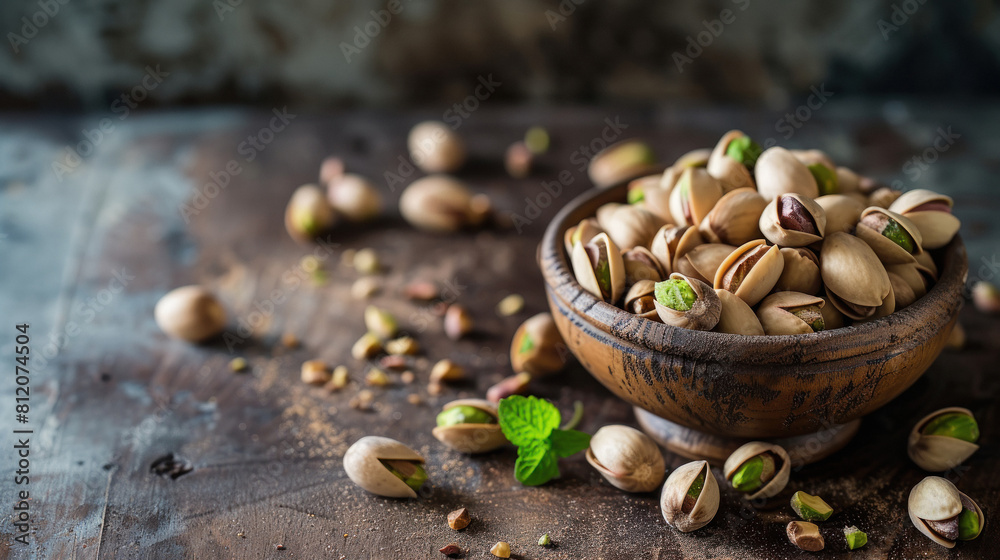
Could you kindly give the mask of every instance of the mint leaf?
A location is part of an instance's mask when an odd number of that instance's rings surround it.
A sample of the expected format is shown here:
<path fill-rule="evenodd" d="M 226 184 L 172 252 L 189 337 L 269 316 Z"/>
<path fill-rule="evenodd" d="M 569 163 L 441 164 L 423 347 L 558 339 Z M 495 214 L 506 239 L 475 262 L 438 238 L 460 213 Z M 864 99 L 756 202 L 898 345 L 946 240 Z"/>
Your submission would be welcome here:
<path fill-rule="evenodd" d="M 589 434 L 575 430 L 568 430 L 554 429 L 549 437 L 552 451 L 560 458 L 566 458 L 589 447 L 591 437 Z"/>
<path fill-rule="evenodd" d="M 559 476 L 559 472 L 556 455 L 551 451 L 549 440 L 535 440 L 518 448 L 518 458 L 515 464 L 515 478 L 526 486 L 537 486 L 543 484 L 555 477 Z"/>
<path fill-rule="evenodd" d="M 560 424 L 561 416 L 557 408 L 547 401 L 532 396 L 526 397 L 514 395 L 501 400 L 498 405 L 499 423 L 502 431 L 510 442 L 520 447 L 525 446 L 538 440 L 545 440 Z"/>

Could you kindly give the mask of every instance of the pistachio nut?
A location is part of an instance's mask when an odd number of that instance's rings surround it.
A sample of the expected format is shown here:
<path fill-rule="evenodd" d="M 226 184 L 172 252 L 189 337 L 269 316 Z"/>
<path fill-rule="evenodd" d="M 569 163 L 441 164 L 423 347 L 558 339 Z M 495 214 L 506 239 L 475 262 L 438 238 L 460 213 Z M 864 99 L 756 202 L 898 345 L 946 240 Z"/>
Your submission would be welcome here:
<path fill-rule="evenodd" d="M 825 330 L 831 330 L 844 327 L 846 324 L 845 316 L 832 304 L 828 298 L 824 298 L 825 305 L 820 308 L 822 313 L 825 327 Z"/>
<path fill-rule="evenodd" d="M 914 258 L 918 265 L 918 269 L 922 274 L 926 274 L 933 282 L 937 281 L 939 275 L 937 266 L 932 257 L 927 251 L 922 251 L 914 255 Z"/>
<path fill-rule="evenodd" d="M 577 241 L 586 245 L 593 237 L 603 232 L 596 218 L 584 218 L 580 223 L 567 229 L 564 235 L 564 241 L 567 253 L 572 255 L 573 247 Z"/>
<path fill-rule="evenodd" d="M 290 236 L 298 242 L 308 242 L 332 228 L 336 221 L 336 213 L 322 190 L 316 184 L 307 184 L 299 187 L 294 191 L 286 207 L 284 220 L 286 229 Z"/>
<path fill-rule="evenodd" d="M 652 213 L 642 208 L 632 205 L 625 204 L 612 206 L 610 212 L 598 213 L 598 221 L 601 227 L 618 247 L 627 249 L 638 246 L 647 246 L 654 235 L 660 227 L 664 225 L 664 221 Z"/>
<path fill-rule="evenodd" d="M 490 553 L 494 556 L 500 558 L 510 558 L 511 554 L 511 549 L 509 543 L 503 541 L 499 541 L 490 549 Z"/>
<path fill-rule="evenodd" d="M 979 427 L 971 411 L 961 407 L 949 407 L 932 412 L 917 422 L 911 431 L 908 440 L 908 456 L 922 469 L 933 472 L 943 472 L 958 466 L 978 450 Z"/>
<path fill-rule="evenodd" d="M 723 195 L 721 183 L 702 168 L 686 168 L 681 174 L 676 184 L 670 193 L 669 206 L 673 222 L 679 225 L 688 225 L 697 227 L 713 208 Z"/>
<path fill-rule="evenodd" d="M 976 309 L 985 314 L 996 314 L 1000 313 L 1000 292 L 994 284 L 984 280 L 979 280 L 972 286 L 972 298 Z"/>
<path fill-rule="evenodd" d="M 813 552 L 822 550 L 825 546 L 825 542 L 823 537 L 819 530 L 818 526 L 813 523 L 805 521 L 792 521 L 786 527 L 786 534 L 790 542 L 802 550 Z"/>
<path fill-rule="evenodd" d="M 872 316 L 857 320 L 860 322 L 865 322 L 878 319 L 889 315 L 896 310 L 895 293 L 892 287 L 892 283 L 891 280 L 889 284 L 890 288 L 888 293 L 880 306 L 876 308 Z"/>
<path fill-rule="evenodd" d="M 782 271 L 773 289 L 777 291 L 791 291 L 809 294 L 817 294 L 822 287 L 822 280 L 820 272 L 820 261 L 813 251 L 807 248 L 798 248 L 784 247 L 779 250 L 784 263 Z"/>
<path fill-rule="evenodd" d="M 745 444 L 733 452 L 727 459 L 724 465 L 723 472 L 726 478 L 736 490 L 744 493 L 746 499 L 752 500 L 774 496 L 783 490 L 789 479 L 791 463 L 788 453 L 780 446 L 766 442 L 754 441 Z"/>
<path fill-rule="evenodd" d="M 427 477 L 423 467 L 424 459 L 409 447 L 393 439 L 377 436 L 366 436 L 353 443 L 344 456 L 343 464 L 348 477 L 356 484 L 367 491 L 380 496 L 403 498 L 417 498 L 417 492 Z"/>
<path fill-rule="evenodd" d="M 960 221 L 952 213 L 953 201 L 950 197 L 924 189 L 916 189 L 903 194 L 887 208 L 891 211 L 903 215 L 913 223 L 921 233 L 922 241 L 922 247 L 926 249 L 937 249 L 948 244 L 960 228 Z"/>
<path fill-rule="evenodd" d="M 891 284 L 885 269 L 873 250 L 863 241 L 847 233 L 837 232 L 826 236 L 822 246 L 820 268 L 828 300 L 844 315 L 853 319 L 864 319 L 872 317 L 887 299 L 891 290 Z"/>
<path fill-rule="evenodd" d="M 679 226 L 667 225 L 660 228 L 654 235 L 649 247 L 651 252 L 661 264 L 664 274 L 668 275 L 676 270 L 675 264 L 679 257 L 684 255 L 695 247 L 701 245 L 704 241 L 697 228 L 689 226 Z"/>
<path fill-rule="evenodd" d="M 855 526 L 844 527 L 845 539 L 849 550 L 854 550 L 863 547 L 867 542 L 867 534 L 860 530 Z"/>
<path fill-rule="evenodd" d="M 874 251 L 880 260 L 886 264 L 902 264 L 915 262 L 914 255 L 922 252 L 921 246 L 922 238 L 920 232 L 910 220 L 897 213 L 877 207 L 869 207 L 862 214 L 856 230 L 856 236 L 866 242 Z"/>
<path fill-rule="evenodd" d="M 834 171 L 836 167 L 832 160 L 826 153 L 821 150 L 815 149 L 793 149 L 788 151 L 793 154 L 799 161 L 808 166 L 817 165 L 821 165 L 829 170 Z"/>
<path fill-rule="evenodd" d="M 737 130 L 732 130 L 723 135 L 710 154 L 706 168 L 708 172 L 719 181 L 726 192 L 744 187 L 755 188 L 753 176 L 750 171 L 755 167 L 761 153 L 760 147 L 741 131 Z"/>
<path fill-rule="evenodd" d="M 781 194 L 799 194 L 815 200 L 820 194 L 815 179 L 807 166 L 797 159 L 791 152 L 778 146 L 774 146 L 764 151 L 756 162 L 755 173 L 758 191 L 765 200 L 769 201 Z"/>
<path fill-rule="evenodd" d="M 654 290 L 654 305 L 662 322 L 669 325 L 696 330 L 708 331 L 715 327 L 721 314 L 721 302 L 715 291 L 707 283 L 673 272 L 668 280 L 656 283 Z"/>
<path fill-rule="evenodd" d="M 762 301 L 757 311 L 757 315 L 766 334 L 775 335 L 808 334 L 825 330 L 825 323 L 821 310 L 825 303 L 822 298 L 797 292 L 784 291 L 771 294 Z"/>
<path fill-rule="evenodd" d="M 625 297 L 625 309 L 630 312 L 638 316 L 658 322 L 660 321 L 655 305 L 655 282 L 651 280 L 639 280 L 631 286 Z"/>
<path fill-rule="evenodd" d="M 383 340 L 388 340 L 395 336 L 398 330 L 398 324 L 394 316 L 389 312 L 372 305 L 366 307 L 364 314 L 364 321 L 368 332 L 373 334 Z"/>
<path fill-rule="evenodd" d="M 722 243 L 737 246 L 761 237 L 761 233 L 759 225 L 761 215 L 767 205 L 766 201 L 754 190 L 750 188 L 740 188 L 731 191 L 722 196 L 704 219 L 700 222 L 699 229 L 705 240 L 714 243 Z"/>
<path fill-rule="evenodd" d="M 749 306 L 754 306 L 771 291 L 783 271 L 784 261 L 777 246 L 768 246 L 762 238 L 747 243 L 733 251 L 719 266 L 714 279 L 714 288 L 726 289 L 744 300 Z"/>
<path fill-rule="evenodd" d="M 515 372 L 528 372 L 534 377 L 540 377 L 560 371 L 565 366 L 567 358 L 567 348 L 550 313 L 544 312 L 533 316 L 522 323 L 516 331 L 512 340 L 510 355 L 511 366 Z"/>
<path fill-rule="evenodd" d="M 200 286 L 191 285 L 177 288 L 164 295 L 156 304 L 154 310 L 154 318 L 161 330 L 171 337 L 191 342 L 202 342 L 221 333 L 225 327 L 227 318 L 225 310 L 220 302 L 211 292 Z"/>
<path fill-rule="evenodd" d="M 443 122 L 435 121 L 427 121 L 417 124 L 408 135 L 407 144 L 411 159 L 415 165 L 427 173 L 450 173 L 458 170 L 465 161 L 466 153 L 464 144 L 457 132 Z"/>
<path fill-rule="evenodd" d="M 659 487 L 665 475 L 665 466 L 663 457 L 657 444 L 643 432 L 624 425 L 609 425 L 601 428 L 592 436 L 589 447 L 586 452 L 586 459 L 610 484 L 627 492 L 649 492 Z"/>
<path fill-rule="evenodd" d="M 934 279 L 931 272 L 918 263 L 914 262 L 913 263 L 890 265 L 885 266 L 887 273 L 896 276 L 898 279 L 894 281 L 890 275 L 890 280 L 893 284 L 894 290 L 898 291 L 898 281 L 905 283 L 916 299 L 923 297 L 934 283 Z"/>
<path fill-rule="evenodd" d="M 760 230 L 767 239 L 777 245 L 784 247 L 803 247 L 820 241 L 824 235 L 826 223 L 825 213 L 821 207 L 808 197 L 792 193 L 776 195 L 762 212 L 759 221 Z"/>
<path fill-rule="evenodd" d="M 870 193 L 868 197 L 868 206 L 871 206 L 886 209 L 896 200 L 901 196 L 901 192 L 887 187 L 879 187 Z"/>
<path fill-rule="evenodd" d="M 535 155 L 531 152 L 523 141 L 516 141 L 509 146 L 505 152 L 504 157 L 504 166 L 506 171 L 512 178 L 519 179 L 526 178 L 531 172 Z"/>
<path fill-rule="evenodd" d="M 806 521 L 826 521 L 833 514 L 833 510 L 821 497 L 808 494 L 801 491 L 797 491 L 792 496 L 790 500 L 790 504 L 793 510 L 800 518 Z"/>
<path fill-rule="evenodd" d="M 626 286 L 630 287 L 637 282 L 641 280 L 661 281 L 665 275 L 660 263 L 647 248 L 641 246 L 637 246 L 623 252 L 622 256 L 626 277 Z"/>
<path fill-rule="evenodd" d="M 917 297 L 911 286 L 900 276 L 887 270 L 887 274 L 891 285 L 895 303 L 893 309 L 898 310 L 907 307 L 916 301 Z"/>
<path fill-rule="evenodd" d="M 451 304 L 446 310 L 443 322 L 443 329 L 450 340 L 459 340 L 474 330 L 474 321 L 470 312 L 462 304 Z"/>
<path fill-rule="evenodd" d="M 908 513 L 911 521 L 919 531 L 936 543 L 947 548 L 953 548 L 958 540 L 972 540 L 979 536 L 982 530 L 985 520 L 982 510 L 973 500 L 956 488 L 954 484 L 944 478 L 929 475 L 911 489 L 908 499 Z"/>
<path fill-rule="evenodd" d="M 619 249 L 606 233 L 600 233 L 585 244 L 577 242 L 574 247 L 571 258 L 573 270 L 577 280 L 583 288 L 600 299 L 613 304 L 619 300 L 625 291 L 625 279 L 624 264 Z"/>
<path fill-rule="evenodd" d="M 332 181 L 343 176 L 345 173 L 345 165 L 343 160 L 336 156 L 328 156 L 321 162 L 319 178 L 321 184 L 328 184 Z"/>
<path fill-rule="evenodd" d="M 464 453 L 475 454 L 494 450 L 508 443 L 499 425 L 496 405 L 486 400 L 478 399 L 463 399 L 446 403 L 437 417 L 437 425 L 432 432 L 434 437 L 449 447 Z"/>
<path fill-rule="evenodd" d="M 651 173 L 656 170 L 656 158 L 650 146 L 640 140 L 630 139 L 613 144 L 594 155 L 588 166 L 588 176 L 594 185 L 601 188 L 606 188 L 623 181 Z"/>
<path fill-rule="evenodd" d="M 682 155 L 674 162 L 673 167 L 681 169 L 689 167 L 706 167 L 710 158 L 711 154 L 713 150 L 710 148 L 701 148 L 689 151 Z"/>
<path fill-rule="evenodd" d="M 711 284 L 720 265 L 736 248 L 731 245 L 716 243 L 706 243 L 695 247 L 676 260 L 676 271 L 687 276 L 698 279 Z"/>
<path fill-rule="evenodd" d="M 628 186 L 628 203 L 638 205 L 667 223 L 673 222 L 669 207 L 669 200 L 670 190 L 661 187 L 662 175 L 649 175 L 631 181 Z"/>
<path fill-rule="evenodd" d="M 703 460 L 690 462 L 679 467 L 672 472 L 664 484 L 660 499 L 661 512 L 668 525 L 682 532 L 692 532 L 710 523 L 718 511 L 720 499 L 719 487 L 708 462 Z"/>
<path fill-rule="evenodd" d="M 336 178 L 327 183 L 327 197 L 330 204 L 336 211 L 345 216 L 348 220 L 356 222 L 364 222 L 376 217 L 382 210 L 382 198 L 376 187 L 368 179 L 356 174 L 348 173 Z"/>
<path fill-rule="evenodd" d="M 852 233 L 860 220 L 861 214 L 866 208 L 865 203 L 852 196 L 842 195 L 827 195 L 816 198 L 814 202 L 823 209 L 826 219 L 825 233 L 841 232 Z"/>
<path fill-rule="evenodd" d="M 744 301 L 727 290 L 721 289 L 715 289 L 720 299 L 721 305 L 721 311 L 719 321 L 714 329 L 715 332 L 746 335 L 754 335 L 763 336 L 765 332 L 752 308 Z"/>
<path fill-rule="evenodd" d="M 456 179 L 443 175 L 431 175 L 414 181 L 402 193 L 399 204 L 400 212 L 406 221 L 418 229 L 435 232 L 454 232 L 469 226 L 479 225 L 487 212 L 478 207 L 476 198 L 463 183 Z"/>
<path fill-rule="evenodd" d="M 853 170 L 842 166 L 835 169 L 837 180 L 837 192 L 842 194 L 859 192 L 860 178 Z"/>

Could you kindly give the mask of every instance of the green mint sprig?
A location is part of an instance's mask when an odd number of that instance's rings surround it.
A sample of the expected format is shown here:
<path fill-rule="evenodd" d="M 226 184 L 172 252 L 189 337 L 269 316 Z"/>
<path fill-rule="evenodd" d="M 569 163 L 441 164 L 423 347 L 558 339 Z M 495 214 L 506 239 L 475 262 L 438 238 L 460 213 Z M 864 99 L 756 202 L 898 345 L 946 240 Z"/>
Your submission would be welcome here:
<path fill-rule="evenodd" d="M 551 402 L 531 396 L 527 397 L 514 395 L 501 400 L 498 406 L 500 427 L 509 441 L 518 447 L 518 458 L 515 465 L 515 478 L 526 486 L 538 486 L 560 475 L 557 458 L 565 458 L 588 448 L 591 435 L 575 430 L 560 430 L 561 415 L 559 411 Z"/>

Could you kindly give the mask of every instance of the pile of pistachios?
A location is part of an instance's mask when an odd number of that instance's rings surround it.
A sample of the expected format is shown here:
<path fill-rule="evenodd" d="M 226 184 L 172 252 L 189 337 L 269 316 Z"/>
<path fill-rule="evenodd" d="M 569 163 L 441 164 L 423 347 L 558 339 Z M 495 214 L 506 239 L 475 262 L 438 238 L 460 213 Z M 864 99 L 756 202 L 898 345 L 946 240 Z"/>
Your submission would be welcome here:
<path fill-rule="evenodd" d="M 924 189 L 901 193 L 836 164 L 819 150 L 789 150 L 776 146 L 764 150 L 740 130 L 726 133 L 713 149 L 695 150 L 684 155 L 662 173 L 630 181 L 626 203 L 605 203 L 593 216 L 566 230 L 564 239 L 575 276 L 582 287 L 600 299 L 647 319 L 690 329 L 749 335 L 807 334 L 880 318 L 907 306 L 926 294 L 937 280 L 938 268 L 928 251 L 945 247 L 957 233 L 961 223 L 952 213 L 952 198 Z"/>

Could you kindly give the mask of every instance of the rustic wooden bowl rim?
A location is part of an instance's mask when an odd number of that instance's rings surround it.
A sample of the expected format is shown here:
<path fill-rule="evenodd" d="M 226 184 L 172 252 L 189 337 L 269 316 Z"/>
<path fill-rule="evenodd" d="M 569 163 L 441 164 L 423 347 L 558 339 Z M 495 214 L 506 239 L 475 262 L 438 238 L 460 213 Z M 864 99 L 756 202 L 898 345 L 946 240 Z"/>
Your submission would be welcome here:
<path fill-rule="evenodd" d="M 943 250 L 943 262 L 939 262 L 939 280 L 926 295 L 906 308 L 879 319 L 842 328 L 802 335 L 753 336 L 689 330 L 644 319 L 596 298 L 578 284 L 567 262 L 563 237 L 566 229 L 592 214 L 597 207 L 608 202 L 624 202 L 627 183 L 606 189 L 593 188 L 579 195 L 558 212 L 546 229 L 539 251 L 539 262 L 548 291 L 564 305 L 600 329 L 621 340 L 647 349 L 700 360 L 765 364 L 804 363 L 856 357 L 870 352 L 863 344 L 843 344 L 848 340 L 885 340 L 887 332 L 897 331 L 899 337 L 929 338 L 946 325 L 962 303 L 960 296 L 948 301 L 950 294 L 960 294 L 967 272 L 965 245 L 958 234 Z"/>

